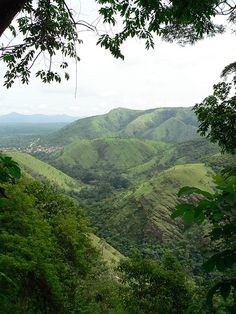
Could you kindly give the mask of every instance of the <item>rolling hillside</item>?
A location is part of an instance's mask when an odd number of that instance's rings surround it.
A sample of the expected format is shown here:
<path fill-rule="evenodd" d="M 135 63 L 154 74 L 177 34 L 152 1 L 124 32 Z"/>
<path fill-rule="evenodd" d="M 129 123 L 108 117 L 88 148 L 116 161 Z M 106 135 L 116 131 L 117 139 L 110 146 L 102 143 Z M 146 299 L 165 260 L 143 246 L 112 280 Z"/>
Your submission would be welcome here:
<path fill-rule="evenodd" d="M 94 139 L 104 137 L 112 137 L 116 136 L 124 129 L 126 125 L 138 116 L 142 111 L 138 110 L 133 110 L 121 108 L 111 110 L 108 114 L 95 116 L 82 119 L 74 122 L 61 129 L 59 132 L 55 132 L 50 138 L 50 142 L 70 143 L 79 138 L 82 139 Z"/>
<path fill-rule="evenodd" d="M 176 144 L 170 144 L 158 141 L 153 141 L 144 139 L 132 138 L 103 138 L 99 139 L 91 140 L 86 139 L 80 140 L 76 140 L 72 143 L 65 146 L 63 151 L 54 153 L 49 156 L 50 163 L 69 175 L 74 178 L 81 180 L 85 183 L 91 183 L 95 184 L 100 182 L 105 178 L 119 181 L 119 176 L 133 184 L 146 179 L 146 177 L 151 175 L 157 171 L 166 169 L 176 164 L 180 164 L 200 162 L 207 156 L 218 152 L 218 147 L 203 139 L 197 139 L 192 141 Z"/>
<path fill-rule="evenodd" d="M 82 139 L 93 139 L 107 137 L 136 137 L 172 143 L 178 143 L 198 138 L 200 136 L 196 133 L 197 127 L 197 120 L 194 113 L 191 110 L 191 108 L 160 108 L 148 110 L 133 110 L 121 108 L 113 109 L 107 114 L 87 118 L 76 121 L 56 132 L 48 139 L 50 142 L 63 144 L 70 143 L 79 138 Z"/>
<path fill-rule="evenodd" d="M 101 253 L 104 260 L 108 265 L 111 269 L 112 268 L 116 267 L 121 259 L 125 258 L 124 255 L 123 255 L 113 247 L 106 242 L 105 240 L 98 237 L 94 234 L 91 234 L 90 236 L 93 244 Z"/>
<path fill-rule="evenodd" d="M 132 138 L 128 139 L 116 138 L 102 138 L 104 139 L 88 140 L 77 140 L 70 144 L 64 147 L 62 154 L 56 158 L 59 161 L 70 166 L 76 165 L 86 169 L 96 168 L 103 169 L 110 169 L 122 170 L 124 171 L 132 167 L 137 166 L 150 160 L 155 156 L 162 154 L 171 146 L 164 143 L 147 140 L 143 140 Z"/>
<path fill-rule="evenodd" d="M 146 180 L 135 188 L 111 195 L 107 198 L 97 202 L 90 203 L 85 201 L 85 205 L 92 220 L 93 224 L 97 227 L 99 236 L 104 238 L 115 247 L 125 253 L 133 247 L 147 247 L 152 244 L 157 245 L 160 243 L 166 243 L 171 240 L 180 238 L 183 231 L 183 227 L 179 222 L 173 221 L 170 217 L 171 213 L 173 212 L 178 201 L 177 196 L 177 192 L 181 186 L 190 185 L 211 191 L 213 184 L 211 176 L 214 172 L 203 164 L 195 164 L 177 165 L 161 172 L 157 173 L 151 178 Z"/>
<path fill-rule="evenodd" d="M 185 185 L 190 185 L 209 190 L 213 185 L 211 178 L 213 171 L 201 162 L 218 152 L 218 147 L 199 137 L 196 132 L 197 126 L 196 118 L 190 108 L 166 108 L 138 111 L 118 108 L 105 115 L 82 119 L 73 123 L 53 134 L 57 141 L 63 144 L 63 149 L 46 156 L 47 160 L 57 168 L 55 168 L 26 154 L 12 153 L 15 159 L 21 163 L 28 173 L 38 178 L 52 182 L 67 191 L 72 193 L 86 209 L 94 225 L 97 229 L 98 235 L 124 254 L 126 254 L 136 247 L 144 249 L 150 245 L 164 244 L 171 240 L 181 238 L 183 229 L 181 223 L 171 220 L 170 215 L 178 202 L 176 194 L 179 188 Z"/>
<path fill-rule="evenodd" d="M 28 154 L 24 153 L 11 152 L 7 154 L 15 159 L 14 160 L 18 162 L 24 171 L 29 175 L 44 182 L 45 180 L 58 187 L 68 192 L 76 192 L 78 193 L 83 185 L 82 183 L 70 177 L 59 170 L 39 160 Z M 122 254 L 110 245 L 104 240 L 98 237 L 94 234 L 90 235 L 93 244 L 101 254 L 103 259 L 108 265 L 111 269 L 115 267 L 118 263 L 120 259 L 125 258 Z"/>
<path fill-rule="evenodd" d="M 79 181 L 72 178 L 65 174 L 61 171 L 44 162 L 41 161 L 30 155 L 25 153 L 13 152 L 8 152 L 7 154 L 12 157 L 17 161 L 26 173 L 35 178 L 43 181 L 47 181 L 57 186 L 57 187 L 66 191 L 74 191 L 79 192 L 83 184 Z"/>

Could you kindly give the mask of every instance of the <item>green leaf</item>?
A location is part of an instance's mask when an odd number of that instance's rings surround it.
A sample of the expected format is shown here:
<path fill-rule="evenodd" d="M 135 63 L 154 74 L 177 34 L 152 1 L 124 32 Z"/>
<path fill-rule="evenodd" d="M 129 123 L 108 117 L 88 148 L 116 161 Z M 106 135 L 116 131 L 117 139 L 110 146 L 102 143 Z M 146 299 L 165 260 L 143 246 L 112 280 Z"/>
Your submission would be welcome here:
<path fill-rule="evenodd" d="M 207 297 L 207 304 L 212 305 L 213 297 L 214 295 L 220 287 L 221 285 L 221 283 L 218 283 L 212 287 L 208 292 Z"/>
<path fill-rule="evenodd" d="M 195 214 L 194 220 L 198 225 L 202 224 L 205 219 L 205 216 L 204 216 L 203 212 L 201 212 L 196 215 L 196 211 Z"/>
<path fill-rule="evenodd" d="M 231 284 L 229 283 L 225 283 L 221 285 L 220 289 L 220 293 L 223 297 L 225 299 L 228 297 L 231 290 Z"/>
<path fill-rule="evenodd" d="M 20 179 L 21 175 L 21 171 L 19 167 L 15 166 L 14 166 L 10 168 L 9 169 L 9 173 L 16 179 Z"/>
<path fill-rule="evenodd" d="M 189 195 L 187 194 L 192 194 L 194 193 L 202 195 L 210 199 L 214 198 L 212 197 L 214 196 L 210 193 L 206 191 L 204 191 L 195 187 L 183 186 L 185 187 L 183 187 L 179 190 L 178 195 L 179 197 L 186 194 Z"/>
<path fill-rule="evenodd" d="M 9 204 L 9 200 L 6 198 L 0 198 L 0 207 L 5 207 Z"/>
<path fill-rule="evenodd" d="M 186 224 L 190 224 L 194 222 L 194 212 L 195 214 L 194 210 L 189 210 L 185 212 L 183 216 L 184 221 Z"/>
<path fill-rule="evenodd" d="M 178 217 L 183 215 L 185 212 L 190 210 L 191 209 L 195 209 L 195 206 L 192 204 L 179 204 L 176 206 L 176 210 L 171 214 L 171 218 L 174 219 Z"/>
<path fill-rule="evenodd" d="M 208 272 L 209 272 L 213 271 L 216 265 L 215 260 L 214 258 L 211 258 L 203 264 L 203 268 Z"/>

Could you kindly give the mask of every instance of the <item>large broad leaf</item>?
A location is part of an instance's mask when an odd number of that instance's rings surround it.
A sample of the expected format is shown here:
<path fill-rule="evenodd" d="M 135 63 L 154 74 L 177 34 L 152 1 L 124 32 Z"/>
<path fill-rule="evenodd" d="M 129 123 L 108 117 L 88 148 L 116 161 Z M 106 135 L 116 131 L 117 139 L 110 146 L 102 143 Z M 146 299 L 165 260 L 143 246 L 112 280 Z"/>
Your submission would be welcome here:
<path fill-rule="evenodd" d="M 214 257 L 211 257 L 210 259 L 206 261 L 203 265 L 203 268 L 208 272 L 210 272 L 214 270 L 216 266 L 216 261 Z"/>
<path fill-rule="evenodd" d="M 236 263 L 236 253 L 232 250 L 225 250 L 225 251 L 215 254 L 203 264 L 203 268 L 207 271 L 210 272 L 214 270 L 216 267 L 220 272 L 224 271 L 228 268 L 232 268 Z"/>
<path fill-rule="evenodd" d="M 176 218 L 184 215 L 184 213 L 190 210 L 194 210 L 195 208 L 196 207 L 192 204 L 179 204 L 176 206 L 176 210 L 171 214 L 171 218 L 175 219 Z"/>
<path fill-rule="evenodd" d="M 205 219 L 205 216 L 202 211 L 199 211 L 195 210 L 194 221 L 195 222 L 199 225 L 202 224 Z"/>
<path fill-rule="evenodd" d="M 194 215 L 195 213 L 193 209 L 189 209 L 191 210 L 186 211 L 183 216 L 183 217 L 185 224 L 190 224 L 194 222 Z"/>
<path fill-rule="evenodd" d="M 197 207 L 198 210 L 205 209 L 214 209 L 217 205 L 214 200 L 209 200 L 206 199 L 199 201 L 196 207 Z"/>
<path fill-rule="evenodd" d="M 179 190 L 178 195 L 179 197 L 183 195 L 186 195 L 193 194 L 193 193 L 202 195 L 209 199 L 212 199 L 213 197 L 214 196 L 210 193 L 206 191 L 204 191 L 198 188 L 194 187 L 185 186 L 183 187 Z"/>
<path fill-rule="evenodd" d="M 212 287 L 209 291 L 207 297 L 207 303 L 212 305 L 213 297 L 217 292 L 221 294 L 225 299 L 229 296 L 230 293 L 232 288 L 235 289 L 236 287 L 236 278 L 230 278 L 232 279 L 227 279 L 223 281 L 219 282 Z M 231 308 L 231 310 L 233 310 L 234 307 L 235 309 L 235 303 Z M 229 313 L 235 313 L 235 311 L 230 311 Z"/>

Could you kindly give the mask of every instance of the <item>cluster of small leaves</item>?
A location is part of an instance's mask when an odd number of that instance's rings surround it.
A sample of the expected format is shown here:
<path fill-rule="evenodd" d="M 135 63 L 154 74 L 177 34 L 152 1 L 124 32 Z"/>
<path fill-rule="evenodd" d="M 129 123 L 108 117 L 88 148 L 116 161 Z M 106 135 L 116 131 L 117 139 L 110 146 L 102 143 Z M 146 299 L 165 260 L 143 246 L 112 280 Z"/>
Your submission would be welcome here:
<path fill-rule="evenodd" d="M 77 304 L 76 293 L 85 277 L 90 273 L 94 264 L 101 264 L 100 260 L 87 235 L 90 231 L 87 221 L 84 217 L 83 212 L 76 201 L 58 192 L 53 188 L 25 178 L 25 180 L 13 185 L 7 183 L 6 190 L 9 197 L 7 206 L 1 207 L 0 224 L 0 287 L 0 303 L 1 313 L 78 313 L 82 313 L 81 304 Z"/>
<path fill-rule="evenodd" d="M 221 77 L 226 78 L 232 74 L 233 76 L 233 82 L 236 87 L 236 62 L 234 62 L 226 66 L 222 72 Z"/>
<path fill-rule="evenodd" d="M 127 287 L 126 292 L 123 297 L 125 308 L 128 313 L 157 313 L 161 314 L 168 313 L 178 314 L 183 313 L 188 313 L 188 308 L 191 302 L 191 293 L 185 276 L 177 259 L 173 256 L 169 254 L 166 254 L 159 263 L 149 259 L 145 259 L 138 256 L 134 256 L 127 260 L 123 260 L 120 264 L 118 268 L 120 272 L 120 278 L 123 284 Z"/>
<path fill-rule="evenodd" d="M 21 171 L 17 163 L 10 157 L 0 154 L 0 183 L 7 183 L 5 182 L 15 183 L 16 180 L 20 178 L 21 174 Z"/>
<path fill-rule="evenodd" d="M 2 184 L 7 183 L 16 183 L 16 181 L 20 179 L 21 175 L 21 171 L 18 164 L 14 161 L 11 157 L 5 156 L 0 153 L 0 208 L 5 206 L 8 202 L 8 197 L 6 193 L 4 185 L 2 187 Z"/>
<path fill-rule="evenodd" d="M 183 203 L 178 205 L 176 211 L 172 214 L 172 218 L 181 217 L 184 219 L 185 223 L 196 223 L 200 224 L 204 221 L 209 221 L 211 228 L 209 235 L 208 235 L 211 241 L 211 255 L 203 265 L 204 269 L 209 272 L 217 270 L 223 273 L 224 277 L 221 282 L 218 282 L 209 292 L 209 302 L 212 302 L 213 295 L 219 292 L 224 298 L 228 297 L 231 291 L 236 292 L 236 277 L 234 276 L 236 264 L 236 214 L 235 210 L 236 206 L 236 177 L 233 171 L 230 173 L 226 173 L 215 177 L 216 189 L 216 193 L 210 193 L 194 187 L 184 187 L 179 191 L 178 196 L 197 194 L 201 196 L 201 200 L 196 203 Z M 234 310 L 236 305 L 234 304 Z"/>
<path fill-rule="evenodd" d="M 76 44 L 81 42 L 78 37 L 77 26 L 73 18 L 72 13 L 63 0 L 38 0 L 36 4 L 33 1 L 29 1 L 23 10 L 21 17 L 17 19 L 17 27 L 11 25 L 10 29 L 14 37 L 19 33 L 24 34 L 23 43 L 11 46 L 1 48 L 2 54 L 0 58 L 6 63 L 8 69 L 5 75 L 5 87 L 10 88 L 16 79 L 20 78 L 22 83 L 28 83 L 30 76 L 32 67 L 41 54 L 45 62 L 45 68 L 37 72 L 36 76 L 40 77 L 44 83 L 54 81 L 61 82 L 61 74 L 53 71 L 53 58 L 59 51 L 63 57 L 73 58 L 79 61 L 76 49 Z M 64 69 L 68 67 L 68 63 L 63 60 L 59 68 Z M 65 73 L 64 76 L 66 80 L 70 79 L 68 73 Z"/>
<path fill-rule="evenodd" d="M 117 0 L 95 0 L 101 5 L 100 14 L 103 18 L 104 23 L 108 23 L 113 26 L 121 19 L 123 23 L 123 27 L 121 31 L 111 36 L 107 34 L 101 36 L 98 43 L 111 51 L 114 56 L 123 58 L 120 48 L 121 44 L 129 37 L 135 37 L 145 40 L 147 49 L 154 46 L 153 39 L 153 33 L 165 40 L 171 42 L 176 41 L 181 44 L 189 43 L 193 43 L 205 36 L 203 35 L 211 36 L 224 31 L 224 27 L 219 25 L 215 25 L 212 20 L 218 12 L 217 8 L 220 4 L 220 0 L 206 0 L 202 1 L 182 0 L 174 0 L 170 1 L 158 0 L 145 0 L 133 1 L 125 0 L 121 1 Z"/>
<path fill-rule="evenodd" d="M 213 94 L 204 99 L 202 103 L 196 105 L 193 109 L 196 114 L 198 119 L 200 123 L 198 131 L 202 136 L 206 136 L 210 141 L 214 143 L 218 143 L 221 148 L 222 152 L 235 153 L 236 133 L 236 100 L 235 87 L 236 87 L 233 83 L 221 82 L 213 86 L 214 90 Z"/>

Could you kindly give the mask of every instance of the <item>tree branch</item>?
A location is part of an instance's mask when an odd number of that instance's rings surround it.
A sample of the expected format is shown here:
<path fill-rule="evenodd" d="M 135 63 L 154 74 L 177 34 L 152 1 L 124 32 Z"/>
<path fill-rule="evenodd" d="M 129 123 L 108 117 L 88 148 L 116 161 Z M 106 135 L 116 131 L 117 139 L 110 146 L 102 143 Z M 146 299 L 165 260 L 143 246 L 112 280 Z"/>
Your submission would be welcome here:
<path fill-rule="evenodd" d="M 16 14 L 21 11 L 23 7 L 26 3 L 32 1 L 30 0 L 0 0 L 0 36 L 2 35 L 5 30 L 11 23 Z"/>

